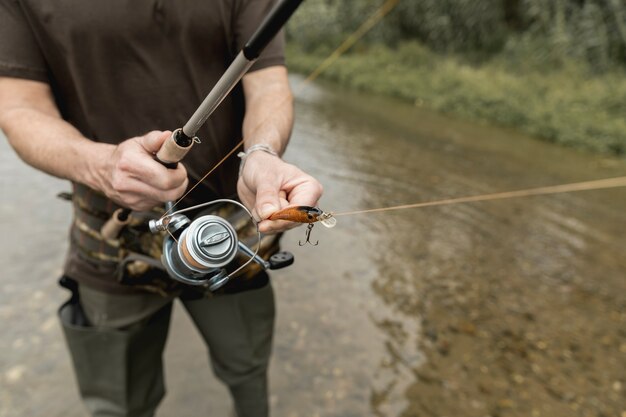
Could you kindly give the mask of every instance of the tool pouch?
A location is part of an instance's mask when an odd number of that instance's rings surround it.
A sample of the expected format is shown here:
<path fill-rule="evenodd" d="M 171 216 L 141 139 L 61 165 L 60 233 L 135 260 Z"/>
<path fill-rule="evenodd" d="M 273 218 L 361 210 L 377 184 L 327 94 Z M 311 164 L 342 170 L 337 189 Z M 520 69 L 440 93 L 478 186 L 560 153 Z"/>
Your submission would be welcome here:
<path fill-rule="evenodd" d="M 60 307 L 58 314 L 68 348 L 71 354 L 75 374 L 81 397 L 92 415 L 118 415 L 151 416 L 165 393 L 161 358 L 168 330 L 171 305 L 164 307 L 149 319 L 123 329 L 90 326 L 81 306 L 77 282 L 65 276 L 59 280 L 60 285 L 72 291 L 72 297 Z"/>

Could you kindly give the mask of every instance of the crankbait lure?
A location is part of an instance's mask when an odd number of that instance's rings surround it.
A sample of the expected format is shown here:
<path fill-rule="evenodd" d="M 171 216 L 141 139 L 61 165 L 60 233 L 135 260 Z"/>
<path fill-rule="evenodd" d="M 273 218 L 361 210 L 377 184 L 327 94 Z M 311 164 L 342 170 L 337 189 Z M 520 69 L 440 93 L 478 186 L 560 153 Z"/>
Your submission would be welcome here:
<path fill-rule="evenodd" d="M 302 246 L 307 243 L 317 246 L 319 241 L 313 244 L 310 240 L 311 231 L 314 226 L 314 223 L 319 222 L 326 227 L 331 228 L 336 225 L 336 220 L 330 212 L 325 212 L 316 207 L 304 206 L 297 206 L 295 207 L 288 207 L 278 211 L 269 216 L 268 220 L 282 220 L 300 223 L 308 223 L 305 237 L 307 238 L 303 244 L 300 240 L 298 245 Z"/>

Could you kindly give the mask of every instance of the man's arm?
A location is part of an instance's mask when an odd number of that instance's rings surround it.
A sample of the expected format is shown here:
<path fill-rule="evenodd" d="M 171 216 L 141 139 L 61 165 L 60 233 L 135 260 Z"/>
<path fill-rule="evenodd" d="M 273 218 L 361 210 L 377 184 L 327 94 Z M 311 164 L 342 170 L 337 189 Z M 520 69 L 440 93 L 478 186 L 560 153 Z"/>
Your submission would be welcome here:
<path fill-rule="evenodd" d="M 186 171 L 181 165 L 175 170 L 169 170 L 153 160 L 152 153 L 157 151 L 170 132 L 151 132 L 143 136 L 129 139 L 116 146 L 94 142 L 86 138 L 76 129 L 61 118 L 48 84 L 40 82 L 14 78 L 0 77 L 0 127 L 5 133 L 11 145 L 25 162 L 34 167 L 55 176 L 83 183 L 94 189 L 99 190 L 119 204 L 138 210 L 146 210 L 161 202 L 174 200 L 184 193 L 187 183 Z"/>
<path fill-rule="evenodd" d="M 247 74 L 243 79 L 246 104 L 246 112 L 243 124 L 243 136 L 245 140 L 244 149 L 256 144 L 267 144 L 279 154 L 283 154 L 289 140 L 293 124 L 293 97 L 288 82 L 286 67 L 280 66 L 274 66 Z"/>
<path fill-rule="evenodd" d="M 254 215 L 261 220 L 259 227 L 262 232 L 275 232 L 296 226 L 287 222 L 265 220 L 274 212 L 286 206 L 301 205 L 316 206 L 322 192 L 322 186 L 317 180 L 294 166 L 271 154 L 261 151 L 250 153 L 246 158 L 238 185 L 239 196 L 244 204 L 253 210 Z M 256 144 L 265 144 L 281 155 L 287 145 L 293 124 L 293 100 L 288 82 L 286 68 L 281 66 L 274 66 L 253 72 L 244 76 L 243 83 L 246 105 L 246 113 L 243 126 L 244 150 Z"/>

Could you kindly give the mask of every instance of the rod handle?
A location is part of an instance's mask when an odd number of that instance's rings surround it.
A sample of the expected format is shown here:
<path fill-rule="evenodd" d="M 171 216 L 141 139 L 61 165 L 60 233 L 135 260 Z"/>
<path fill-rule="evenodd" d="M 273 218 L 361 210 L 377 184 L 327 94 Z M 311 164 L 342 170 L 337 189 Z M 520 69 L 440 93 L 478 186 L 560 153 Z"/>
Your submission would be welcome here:
<path fill-rule="evenodd" d="M 102 227 L 100 231 L 102 237 L 107 240 L 113 240 L 117 239 L 122 229 L 129 223 L 131 210 L 124 208 L 118 208 Z"/>
<path fill-rule="evenodd" d="M 186 135 L 181 128 L 175 130 L 163 144 L 155 156 L 155 160 L 156 160 L 168 168 L 173 169 L 177 168 L 177 163 L 184 158 L 191 148 L 196 139 L 197 138 L 191 138 Z"/>
<path fill-rule="evenodd" d="M 265 18 L 258 29 L 254 33 L 250 39 L 243 48 L 243 52 L 247 60 L 253 60 L 257 59 L 263 50 L 276 35 L 285 24 L 301 3 L 304 0 L 281 0 L 276 4 Z"/>

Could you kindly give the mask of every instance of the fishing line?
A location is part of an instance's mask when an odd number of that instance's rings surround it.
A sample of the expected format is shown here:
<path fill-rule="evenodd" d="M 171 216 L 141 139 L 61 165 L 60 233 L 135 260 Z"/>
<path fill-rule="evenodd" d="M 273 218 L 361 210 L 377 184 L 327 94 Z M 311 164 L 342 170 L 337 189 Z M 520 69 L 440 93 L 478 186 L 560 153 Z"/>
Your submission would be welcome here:
<path fill-rule="evenodd" d="M 212 168 L 199 180 L 175 202 L 165 211 L 161 217 L 161 220 L 168 215 L 172 211 L 176 205 L 180 202 L 188 195 L 199 185 L 227 159 L 244 143 L 243 139 L 230 151 Z"/>
<path fill-rule="evenodd" d="M 400 0 L 388 0 L 379 8 L 363 23 L 351 34 L 320 64 L 311 73 L 305 80 L 299 83 L 293 94 L 295 95 L 302 92 L 308 85 L 318 78 L 320 74 L 328 68 L 391 11 L 397 6 Z M 161 219 L 167 215 L 188 195 L 198 186 L 225 161 L 244 144 L 244 139 L 241 139 L 231 151 L 230 151 L 200 179 L 162 215 Z M 288 99 L 284 99 L 274 106 L 269 114 L 273 114 L 280 108 L 287 103 Z M 269 115 L 253 128 L 252 136 L 269 120 Z"/>
<path fill-rule="evenodd" d="M 311 82 L 330 66 L 343 54 L 349 49 L 391 11 L 396 7 L 400 0 L 388 0 L 377 10 L 354 32 L 345 39 L 343 43 L 324 60 L 307 78 L 304 83 Z"/>
<path fill-rule="evenodd" d="M 331 213 L 335 217 L 371 213 L 413 208 L 418 208 L 439 206 L 472 202 L 477 202 L 513 198 L 542 195 L 546 195 L 562 193 L 604 189 L 622 187 L 626 187 L 626 176 L 566 184 L 503 192 L 462 197 L 410 204 L 380 208 Z"/>

